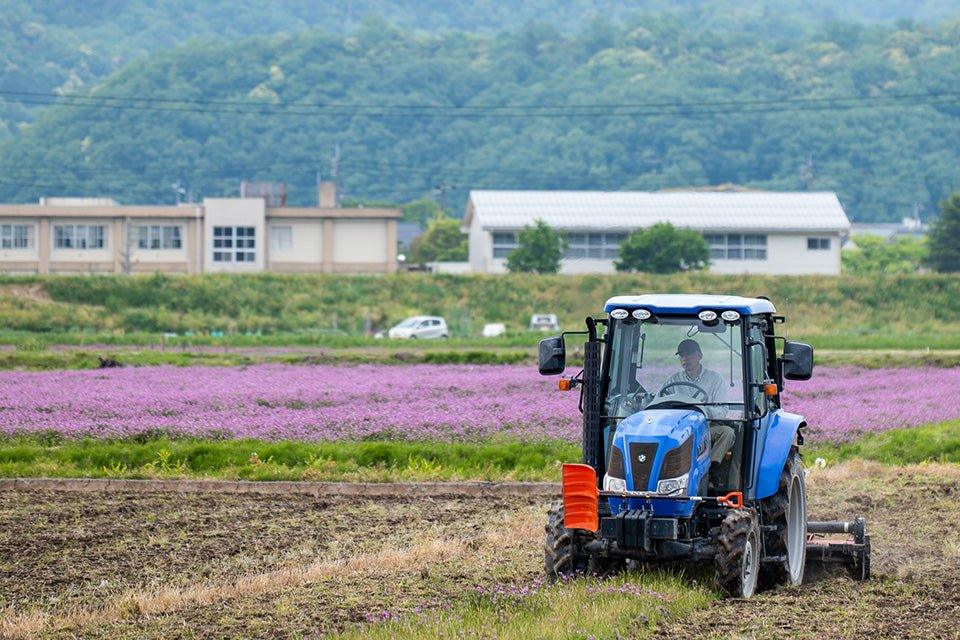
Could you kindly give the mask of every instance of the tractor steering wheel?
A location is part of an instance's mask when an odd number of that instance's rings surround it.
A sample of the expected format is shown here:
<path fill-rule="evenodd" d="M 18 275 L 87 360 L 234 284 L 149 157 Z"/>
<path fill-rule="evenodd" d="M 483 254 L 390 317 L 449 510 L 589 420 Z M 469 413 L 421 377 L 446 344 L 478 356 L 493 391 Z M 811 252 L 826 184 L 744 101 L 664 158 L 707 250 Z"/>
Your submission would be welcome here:
<path fill-rule="evenodd" d="M 695 391 L 691 396 L 695 399 L 702 395 L 704 403 L 705 402 L 709 401 L 709 396 L 708 392 L 696 383 L 684 381 L 677 381 L 668 384 L 661 388 L 655 397 L 659 398 L 667 395 L 665 392 L 669 389 L 680 386 L 692 387 Z"/>

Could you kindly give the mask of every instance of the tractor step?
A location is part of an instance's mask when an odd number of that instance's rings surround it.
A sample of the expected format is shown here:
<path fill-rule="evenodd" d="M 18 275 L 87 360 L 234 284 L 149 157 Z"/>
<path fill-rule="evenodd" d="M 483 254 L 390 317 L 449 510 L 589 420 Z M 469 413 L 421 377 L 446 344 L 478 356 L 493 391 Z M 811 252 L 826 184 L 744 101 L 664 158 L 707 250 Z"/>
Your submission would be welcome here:
<path fill-rule="evenodd" d="M 865 519 L 857 517 L 853 522 L 837 521 L 810 521 L 807 525 L 808 538 L 806 544 L 807 560 L 808 564 L 824 566 L 831 564 L 845 565 L 856 580 L 864 581 L 870 578 L 870 537 L 867 532 Z M 850 537 L 846 539 L 828 538 L 824 536 L 842 534 Z"/>

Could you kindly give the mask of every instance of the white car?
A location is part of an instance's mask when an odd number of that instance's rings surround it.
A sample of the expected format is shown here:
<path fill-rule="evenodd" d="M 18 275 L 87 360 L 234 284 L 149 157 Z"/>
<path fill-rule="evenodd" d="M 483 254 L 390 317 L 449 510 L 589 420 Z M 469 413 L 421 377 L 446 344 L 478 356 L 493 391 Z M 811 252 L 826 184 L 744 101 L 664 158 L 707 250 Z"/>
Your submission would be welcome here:
<path fill-rule="evenodd" d="M 444 318 L 435 316 L 415 316 L 406 319 L 393 327 L 387 332 L 387 336 L 392 339 L 426 339 L 449 338 L 449 331 Z"/>
<path fill-rule="evenodd" d="M 530 322 L 530 331 L 537 331 L 548 332 L 553 331 L 559 331 L 560 328 L 556 314 L 532 314 Z"/>
<path fill-rule="evenodd" d="M 482 337 L 495 337 L 505 335 L 506 331 L 505 323 L 489 323 L 484 326 L 482 332 Z"/>

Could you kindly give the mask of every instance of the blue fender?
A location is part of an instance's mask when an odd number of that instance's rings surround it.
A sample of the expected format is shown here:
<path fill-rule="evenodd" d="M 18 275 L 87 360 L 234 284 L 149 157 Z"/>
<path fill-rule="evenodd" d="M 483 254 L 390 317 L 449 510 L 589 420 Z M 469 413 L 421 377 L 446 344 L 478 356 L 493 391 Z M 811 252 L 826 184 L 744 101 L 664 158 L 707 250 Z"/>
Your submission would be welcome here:
<path fill-rule="evenodd" d="M 791 448 L 795 442 L 797 431 L 805 422 L 802 416 L 777 410 L 769 415 L 768 420 L 766 437 L 763 443 L 763 449 L 760 454 L 755 494 L 755 499 L 762 499 L 771 496 L 777 492 L 780 477 L 788 458 Z"/>

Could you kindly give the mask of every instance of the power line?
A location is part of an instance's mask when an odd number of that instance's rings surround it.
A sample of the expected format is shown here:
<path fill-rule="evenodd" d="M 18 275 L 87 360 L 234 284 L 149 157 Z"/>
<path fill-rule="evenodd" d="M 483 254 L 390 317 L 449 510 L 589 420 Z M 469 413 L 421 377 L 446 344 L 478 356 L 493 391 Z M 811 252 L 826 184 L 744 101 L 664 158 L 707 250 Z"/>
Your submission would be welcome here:
<path fill-rule="evenodd" d="M 499 110 L 545 110 L 635 108 L 677 108 L 710 106 L 717 107 L 736 107 L 748 105 L 763 105 L 787 103 L 860 102 L 890 101 L 932 98 L 943 98 L 960 99 L 960 91 L 923 91 L 919 92 L 868 96 L 859 95 L 806 97 L 756 98 L 736 100 L 687 101 L 664 102 L 660 101 L 619 103 L 553 104 L 498 104 L 458 105 L 366 103 L 338 103 L 306 102 L 271 105 L 278 109 L 291 107 L 321 109 L 370 109 L 484 111 Z M 181 98 L 145 97 L 93 94 L 85 95 L 19 91 L 0 91 L 0 95 L 57 100 L 76 100 L 130 103 L 148 103 L 211 105 L 232 106 L 258 109 L 272 106 L 248 101 Z"/>
<path fill-rule="evenodd" d="M 133 98 L 129 99 L 112 98 L 106 101 L 90 96 L 57 96 L 49 93 L 49 100 L 18 96 L 17 92 L 0 92 L 15 103 L 97 110 L 200 113 L 275 116 L 344 117 L 418 119 L 490 118 L 495 119 L 645 117 L 695 117 L 717 115 L 765 114 L 787 112 L 847 111 L 857 109 L 892 108 L 947 105 L 952 107 L 960 102 L 960 94 L 943 92 L 872 97 L 820 98 L 746 101 L 662 103 L 658 108 L 611 105 L 568 105 L 557 107 L 531 105 L 527 107 L 459 107 L 455 106 L 422 108 L 381 106 L 376 110 L 372 107 L 330 107 L 305 109 L 299 105 L 277 106 L 238 103 L 236 108 L 217 107 L 213 101 L 199 106 L 177 106 L 164 103 L 162 99 Z"/>

